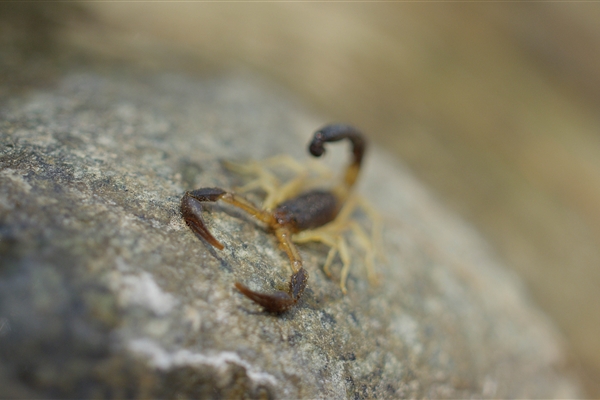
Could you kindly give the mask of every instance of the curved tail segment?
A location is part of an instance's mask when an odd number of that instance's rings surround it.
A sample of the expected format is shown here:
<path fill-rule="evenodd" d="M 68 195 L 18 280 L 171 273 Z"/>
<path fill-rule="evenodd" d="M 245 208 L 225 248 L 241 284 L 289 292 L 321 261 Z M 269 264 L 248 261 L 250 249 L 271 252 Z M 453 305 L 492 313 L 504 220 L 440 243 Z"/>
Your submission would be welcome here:
<path fill-rule="evenodd" d="M 362 133 L 358 130 L 350 125 L 336 124 L 332 124 L 324 127 L 317 131 L 309 145 L 309 150 L 312 155 L 319 158 L 325 151 L 324 144 L 327 142 L 334 142 L 346 139 L 351 140 L 353 157 L 347 168 L 344 178 L 344 182 L 346 191 L 350 189 L 354 184 L 358 176 L 364 154 L 366 150 L 367 144 Z"/>

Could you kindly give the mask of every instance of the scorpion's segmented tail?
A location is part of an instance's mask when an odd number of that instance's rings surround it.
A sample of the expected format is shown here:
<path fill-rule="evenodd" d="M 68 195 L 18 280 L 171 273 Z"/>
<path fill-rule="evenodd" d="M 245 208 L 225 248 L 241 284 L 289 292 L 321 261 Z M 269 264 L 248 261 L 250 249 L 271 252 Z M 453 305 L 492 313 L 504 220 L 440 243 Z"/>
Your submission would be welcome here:
<path fill-rule="evenodd" d="M 346 170 L 344 181 L 346 189 L 349 190 L 354 184 L 358 175 L 367 144 L 361 132 L 355 128 L 349 125 L 337 124 L 332 124 L 324 127 L 315 132 L 314 136 L 309 145 L 309 150 L 312 155 L 316 157 L 320 157 L 325 152 L 324 143 L 329 142 L 333 142 L 347 139 L 351 141 L 353 157 L 349 165 Z"/>

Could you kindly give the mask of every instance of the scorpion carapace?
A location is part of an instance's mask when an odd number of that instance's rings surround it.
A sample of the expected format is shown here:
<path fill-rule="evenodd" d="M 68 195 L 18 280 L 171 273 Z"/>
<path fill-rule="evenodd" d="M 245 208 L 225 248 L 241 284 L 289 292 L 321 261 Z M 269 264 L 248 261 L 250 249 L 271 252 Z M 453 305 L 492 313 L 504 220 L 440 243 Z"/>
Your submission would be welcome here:
<path fill-rule="evenodd" d="M 352 159 L 347 168 L 342 182 L 330 191 L 312 190 L 280 203 L 274 210 L 262 210 L 238 194 L 218 188 L 204 188 L 186 192 L 181 201 L 181 209 L 184 220 L 191 229 L 214 247 L 220 250 L 224 247 L 208 230 L 202 217 L 202 202 L 215 202 L 220 200 L 240 208 L 268 226 L 275 234 L 282 248 L 286 253 L 290 261 L 292 272 L 288 290 L 270 294 L 253 291 L 239 282 L 234 285 L 240 292 L 269 311 L 277 313 L 286 311 L 296 304 L 302 295 L 308 281 L 308 273 L 303 267 L 302 259 L 292 239 L 293 234 L 306 230 L 320 227 L 334 220 L 345 202 L 357 178 L 366 147 L 366 142 L 359 130 L 347 125 L 336 124 L 326 126 L 316 132 L 309 146 L 309 152 L 317 158 L 325 152 L 324 143 L 348 139 L 352 144 Z"/>

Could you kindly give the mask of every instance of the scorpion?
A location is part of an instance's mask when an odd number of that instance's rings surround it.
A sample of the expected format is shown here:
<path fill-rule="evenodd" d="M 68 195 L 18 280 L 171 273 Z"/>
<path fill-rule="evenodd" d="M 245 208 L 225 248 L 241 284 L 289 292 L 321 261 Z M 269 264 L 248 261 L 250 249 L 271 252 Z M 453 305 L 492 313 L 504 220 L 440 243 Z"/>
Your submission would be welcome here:
<path fill-rule="evenodd" d="M 274 293 L 263 293 L 252 290 L 238 281 L 234 285 L 238 291 L 262 307 L 268 312 L 281 313 L 293 307 L 301 297 L 307 285 L 308 275 L 299 252 L 292 240 L 294 234 L 321 227 L 335 220 L 346 202 L 357 179 L 367 144 L 361 132 L 352 126 L 332 123 L 316 131 L 308 147 L 310 154 L 318 158 L 325 153 L 325 143 L 348 139 L 352 146 L 352 157 L 341 182 L 330 190 L 310 190 L 280 203 L 273 209 L 261 209 L 243 197 L 233 192 L 214 187 L 203 188 L 186 192 L 181 201 L 181 213 L 189 228 L 216 249 L 222 250 L 224 246 L 209 231 L 202 217 L 202 203 L 222 201 L 239 208 L 266 225 L 275 235 L 289 259 L 292 272 L 287 291 L 278 291 Z M 345 285 L 341 288 L 345 293 Z"/>

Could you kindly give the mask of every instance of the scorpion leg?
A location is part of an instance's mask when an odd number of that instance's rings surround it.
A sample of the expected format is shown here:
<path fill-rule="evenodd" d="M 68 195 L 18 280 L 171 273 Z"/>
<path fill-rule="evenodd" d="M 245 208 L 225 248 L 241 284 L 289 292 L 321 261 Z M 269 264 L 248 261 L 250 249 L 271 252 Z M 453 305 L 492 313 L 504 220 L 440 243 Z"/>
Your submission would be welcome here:
<path fill-rule="evenodd" d="M 334 221 L 319 228 L 301 231 L 293 237 L 294 243 L 321 242 L 330 248 L 322 270 L 328 277 L 332 277 L 331 266 L 335 256 L 339 254 L 342 262 L 342 267 L 340 281 L 340 287 L 343 293 L 347 292 L 346 283 L 351 262 L 350 253 L 348 243 L 344 237 L 344 232 L 351 231 L 353 236 L 349 239 L 364 250 L 364 262 L 370 283 L 376 285 L 378 280 L 374 265 L 376 257 L 383 257 L 379 249 L 381 238 L 381 223 L 379 215 L 368 205 L 365 200 L 355 195 L 350 195 L 344 206 Z M 352 220 L 351 216 L 357 208 L 361 208 L 371 221 L 371 238 L 357 222 Z"/>
<path fill-rule="evenodd" d="M 326 167 L 312 160 L 309 161 L 309 165 L 302 164 L 288 155 L 282 154 L 283 155 L 274 156 L 262 161 L 252 161 L 244 163 L 237 163 L 224 160 L 223 165 L 228 169 L 239 174 L 248 175 L 254 175 L 255 178 L 243 186 L 236 190 L 242 193 L 257 189 L 263 190 L 267 195 L 262 205 L 262 209 L 273 209 L 282 202 L 296 196 L 316 182 L 322 183 L 323 180 L 331 178 L 332 174 Z M 283 170 L 289 171 L 295 174 L 295 177 L 284 184 L 281 183 L 279 179 L 273 171 L 279 172 Z"/>

